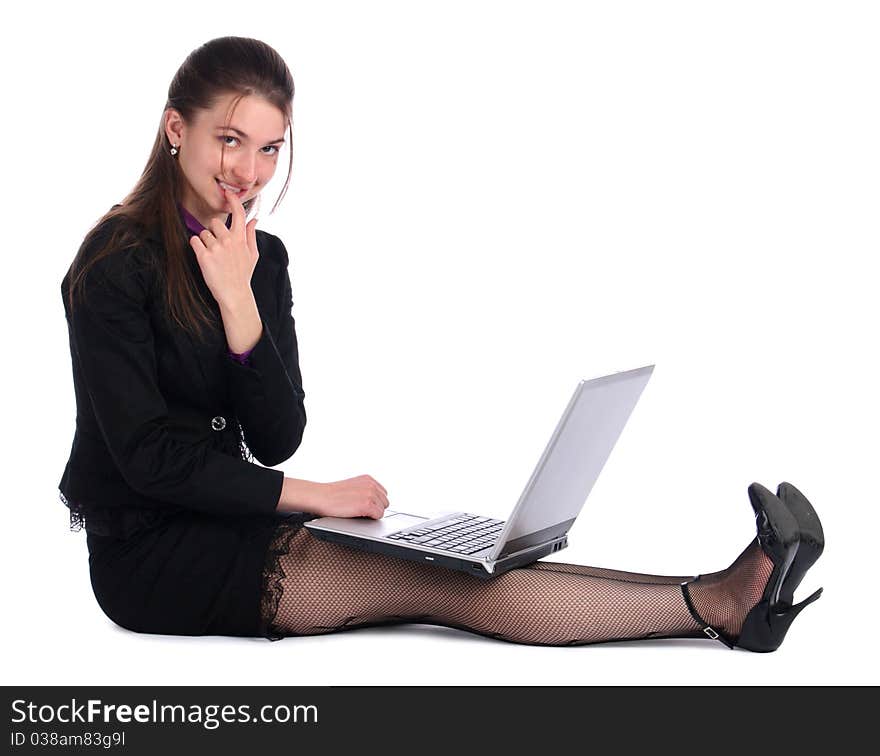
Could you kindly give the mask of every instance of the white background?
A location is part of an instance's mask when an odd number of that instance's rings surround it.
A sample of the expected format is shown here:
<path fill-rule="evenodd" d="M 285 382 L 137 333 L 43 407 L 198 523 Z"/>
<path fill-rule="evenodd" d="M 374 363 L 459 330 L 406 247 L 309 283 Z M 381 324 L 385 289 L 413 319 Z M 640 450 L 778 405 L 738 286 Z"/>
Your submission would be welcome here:
<path fill-rule="evenodd" d="M 480 684 L 877 683 L 878 385 L 876 277 L 878 184 L 878 16 L 872 2 L 756 2 L 214 2 L 122 6 L 116 3 L 13 7 L 4 47 L 3 190 L 4 481 L 2 670 L 4 684 Z M 286 176 L 287 148 L 264 198 L 260 227 L 280 236 L 288 248 L 308 420 L 303 446 L 281 468 L 288 476 L 328 481 L 369 473 L 387 487 L 393 508 L 416 512 L 460 507 L 504 518 L 517 499 L 578 380 L 650 364 L 657 368 L 562 551 L 547 559 L 653 573 L 693 575 L 725 568 L 756 534 L 746 486 L 791 480 L 811 498 L 824 522 L 828 547 L 795 598 L 824 585 L 823 599 L 804 610 L 775 654 L 752 654 L 706 640 L 660 640 L 563 648 L 515 645 L 441 627 L 411 625 L 281 640 L 152 636 L 123 631 L 102 614 L 90 590 L 85 533 L 70 533 L 57 488 L 73 438 L 75 403 L 60 283 L 85 232 L 136 183 L 159 125 L 169 82 L 187 53 L 207 40 L 228 34 L 259 37 L 281 52 L 294 74 L 294 174 L 280 209 L 268 216 Z"/>

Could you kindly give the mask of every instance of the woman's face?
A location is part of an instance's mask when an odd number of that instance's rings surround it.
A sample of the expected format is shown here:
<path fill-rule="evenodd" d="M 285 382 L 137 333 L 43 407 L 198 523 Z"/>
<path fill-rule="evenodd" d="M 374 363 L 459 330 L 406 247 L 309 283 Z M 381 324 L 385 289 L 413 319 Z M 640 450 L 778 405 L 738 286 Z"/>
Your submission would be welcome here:
<path fill-rule="evenodd" d="M 231 94 L 222 98 L 212 111 L 199 111 L 193 123 L 184 123 L 175 109 L 166 110 L 165 128 L 170 144 L 179 144 L 177 158 L 182 174 L 182 205 L 206 227 L 213 218 L 224 222 L 233 208 L 220 187 L 220 181 L 240 189 L 239 200 L 243 202 L 257 195 L 274 174 L 278 155 L 284 140 L 286 121 L 283 112 L 259 96 L 244 96 L 238 103 L 229 128 L 224 128 L 229 108 L 235 95 Z M 221 154 L 224 170 L 221 174 Z"/>

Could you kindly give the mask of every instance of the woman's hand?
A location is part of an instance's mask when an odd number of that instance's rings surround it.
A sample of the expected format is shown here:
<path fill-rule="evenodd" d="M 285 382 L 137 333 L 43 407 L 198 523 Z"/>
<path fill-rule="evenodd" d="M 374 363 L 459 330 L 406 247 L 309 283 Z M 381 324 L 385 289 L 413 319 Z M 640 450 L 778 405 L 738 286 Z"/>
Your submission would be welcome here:
<path fill-rule="evenodd" d="M 370 517 L 374 519 L 381 519 L 388 505 L 387 490 L 369 475 L 362 475 L 357 477 L 330 483 L 319 483 L 310 496 L 309 511 L 322 516 L 345 517 Z"/>
<path fill-rule="evenodd" d="M 250 286 L 252 275 L 259 257 L 255 231 L 257 217 L 245 224 L 245 211 L 239 196 L 224 190 L 232 209 L 232 221 L 229 230 L 219 219 L 213 219 L 200 234 L 191 236 L 189 241 L 195 253 L 205 281 L 217 302 L 223 306 L 230 307 L 252 295 Z"/>

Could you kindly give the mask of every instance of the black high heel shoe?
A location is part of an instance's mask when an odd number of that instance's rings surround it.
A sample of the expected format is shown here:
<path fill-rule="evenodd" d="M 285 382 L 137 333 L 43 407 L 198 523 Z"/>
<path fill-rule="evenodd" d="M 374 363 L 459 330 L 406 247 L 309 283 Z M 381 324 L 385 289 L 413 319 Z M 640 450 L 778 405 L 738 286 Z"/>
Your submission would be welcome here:
<path fill-rule="evenodd" d="M 790 483 L 782 481 L 777 488 L 777 497 L 781 499 L 787 508 L 794 516 L 798 524 L 800 544 L 788 576 L 784 582 L 780 596 L 780 601 L 789 606 L 793 604 L 793 595 L 806 573 L 823 552 L 825 543 L 822 525 L 814 509 L 803 493 Z"/>
<path fill-rule="evenodd" d="M 821 595 L 821 588 L 801 603 L 793 606 L 783 601 L 780 596 L 789 594 L 788 588 L 782 588 L 791 575 L 800 543 L 799 525 L 796 519 L 780 498 L 758 483 L 752 483 L 748 490 L 751 505 L 755 512 L 758 539 L 761 547 L 773 563 L 773 570 L 769 578 L 761 599 L 747 614 L 739 635 L 735 640 L 719 629 L 711 627 L 699 617 L 691 600 L 688 587 L 690 580 L 681 584 L 685 602 L 691 614 L 703 632 L 711 638 L 719 640 L 730 648 L 738 647 L 757 652 L 768 652 L 776 650 L 782 642 L 792 622 L 802 609 Z"/>

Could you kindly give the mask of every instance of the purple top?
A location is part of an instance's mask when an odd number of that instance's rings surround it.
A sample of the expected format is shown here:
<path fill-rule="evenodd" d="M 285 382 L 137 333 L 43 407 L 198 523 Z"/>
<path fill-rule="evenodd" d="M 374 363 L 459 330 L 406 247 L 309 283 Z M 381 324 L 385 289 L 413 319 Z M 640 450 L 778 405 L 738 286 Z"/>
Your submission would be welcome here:
<path fill-rule="evenodd" d="M 200 222 L 179 203 L 178 204 L 182 217 L 187 227 L 194 235 L 199 235 L 205 228 Z M 229 356 L 244 365 L 249 365 L 248 357 L 253 350 L 253 348 L 243 353 L 239 354 L 228 351 Z M 232 217 L 230 213 L 226 222 L 226 227 L 230 229 Z"/>

